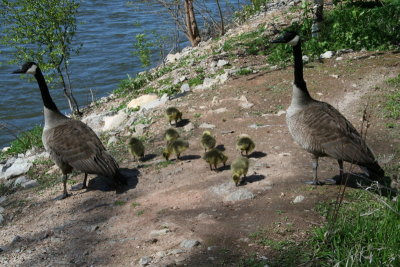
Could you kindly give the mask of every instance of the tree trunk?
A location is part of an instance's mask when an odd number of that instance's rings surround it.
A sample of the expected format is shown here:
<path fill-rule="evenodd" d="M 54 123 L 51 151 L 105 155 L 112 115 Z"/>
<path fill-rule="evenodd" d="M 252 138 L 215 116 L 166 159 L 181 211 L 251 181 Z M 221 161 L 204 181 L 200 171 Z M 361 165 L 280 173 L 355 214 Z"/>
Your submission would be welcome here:
<path fill-rule="evenodd" d="M 79 109 L 79 107 L 75 98 L 73 95 L 70 85 L 70 84 L 67 85 L 66 83 L 63 75 L 60 68 L 57 68 L 57 70 L 60 76 L 63 88 L 64 96 L 67 98 L 70 109 L 73 114 L 76 115 L 80 116 L 82 114 Z"/>
<path fill-rule="evenodd" d="M 314 0 L 314 5 L 313 10 L 314 12 L 312 28 L 311 29 L 312 37 L 317 37 L 320 31 L 320 24 L 322 23 L 323 19 L 323 8 L 324 0 Z"/>
<path fill-rule="evenodd" d="M 221 35 L 224 35 L 225 34 L 224 21 L 222 11 L 220 5 L 219 0 L 216 0 L 217 5 L 219 13 L 219 14 L 221 21 L 220 28 L 221 26 Z"/>
<path fill-rule="evenodd" d="M 193 47 L 197 46 L 201 41 L 201 39 L 198 28 L 194 12 L 193 3 L 194 0 L 185 0 L 184 2 L 185 4 L 186 20 L 187 36 Z"/>

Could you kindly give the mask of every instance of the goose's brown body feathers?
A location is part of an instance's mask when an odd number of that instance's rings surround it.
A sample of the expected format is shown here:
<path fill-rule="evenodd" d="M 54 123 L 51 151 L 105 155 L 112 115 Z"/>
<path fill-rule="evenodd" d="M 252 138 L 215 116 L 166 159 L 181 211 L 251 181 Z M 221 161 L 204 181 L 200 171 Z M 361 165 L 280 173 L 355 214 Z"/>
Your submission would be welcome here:
<path fill-rule="evenodd" d="M 43 142 L 46 149 L 54 161 L 60 168 L 64 172 L 69 173 L 71 168 L 85 173 L 94 174 L 110 177 L 114 177 L 118 172 L 119 167 L 117 163 L 111 155 L 107 151 L 102 143 L 92 129 L 82 122 L 80 121 L 70 119 L 59 125 L 49 129 L 45 129 L 43 133 Z"/>

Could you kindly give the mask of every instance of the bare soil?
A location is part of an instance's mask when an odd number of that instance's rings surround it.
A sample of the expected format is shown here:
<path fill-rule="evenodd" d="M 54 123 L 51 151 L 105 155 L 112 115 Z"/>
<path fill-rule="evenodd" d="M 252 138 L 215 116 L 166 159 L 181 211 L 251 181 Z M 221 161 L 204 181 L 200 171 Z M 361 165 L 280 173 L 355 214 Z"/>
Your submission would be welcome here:
<path fill-rule="evenodd" d="M 312 186 L 302 183 L 312 178 L 311 157 L 293 142 L 285 123 L 285 114 L 279 111 L 286 109 L 290 103 L 293 68 L 289 67 L 281 70 L 263 71 L 245 76 L 236 76 L 223 85 L 211 90 L 195 92 L 169 102 L 169 106 L 175 105 L 183 111 L 185 121 L 193 123 L 195 127 L 191 132 L 184 132 L 182 125 L 178 129 L 190 145 L 180 161 L 173 159 L 171 164 L 165 163 L 160 152 L 164 144 L 163 133 L 169 126 L 163 115 L 164 107 L 152 113 L 154 123 L 146 130 L 150 137 L 146 144 L 147 156 L 145 161 L 138 163 L 133 161 L 126 152 L 119 156 L 124 172 L 131 176 L 131 189 L 124 193 L 116 195 L 114 191 L 102 186 L 105 178 L 90 176 L 89 190 L 74 192 L 72 196 L 62 201 L 52 200 L 62 191 L 61 183 L 45 190 L 30 190 L 20 191 L 10 196 L 4 206 L 6 222 L 0 229 L 0 245 L 4 251 L 0 253 L 0 265 L 8 266 L 139 266 L 139 259 L 145 256 L 152 256 L 151 266 L 239 266 L 241 261 L 252 256 L 273 259 L 277 254 L 270 246 L 257 243 L 253 236 L 260 232 L 266 237 L 273 240 L 289 240 L 300 242 L 310 236 L 310 231 L 324 223 L 324 219 L 316 210 L 317 204 L 335 199 L 339 186 Z M 336 107 L 360 130 L 363 111 L 367 102 L 378 104 L 386 80 L 398 74 L 400 69 L 400 55 L 391 53 L 374 54 L 365 52 L 343 55 L 343 61 L 333 59 L 306 64 L 305 76 L 311 95 Z M 204 152 L 199 142 L 203 129 L 197 127 L 203 123 L 215 125 L 211 130 L 229 158 L 228 164 L 240 154 L 235 149 L 235 140 L 239 134 L 246 133 L 256 142 L 256 149 L 250 156 L 250 169 L 245 184 L 238 188 L 250 190 L 255 196 L 251 199 L 226 202 L 226 195 L 215 193 L 216 188 L 227 188 L 228 193 L 236 190 L 228 167 L 220 167 L 218 171 L 210 171 L 209 167 L 201 158 Z M 368 143 L 379 158 L 391 155 L 399 145 L 398 140 L 387 141 L 389 134 L 381 117 L 375 114 L 370 119 L 371 125 L 368 130 Z M 330 178 L 338 174 L 337 163 L 331 159 L 321 159 L 319 173 L 321 179 Z M 181 240 L 194 239 L 200 241 L 201 245 L 179 252 Z M 246 109 L 241 106 L 245 102 L 243 96 L 255 106 Z M 262 59 L 254 56 L 252 65 L 262 65 Z M 150 231 L 168 229 L 167 233 L 150 235 Z M 305 200 L 294 205 L 293 200 L 301 194 Z M 83 175 L 79 174 L 72 178 L 80 182 Z"/>

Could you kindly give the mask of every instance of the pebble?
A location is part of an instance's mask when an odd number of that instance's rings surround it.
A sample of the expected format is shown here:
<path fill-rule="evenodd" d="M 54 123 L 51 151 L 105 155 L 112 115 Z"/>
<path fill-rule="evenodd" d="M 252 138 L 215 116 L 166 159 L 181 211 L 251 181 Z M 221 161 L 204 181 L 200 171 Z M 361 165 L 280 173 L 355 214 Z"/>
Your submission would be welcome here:
<path fill-rule="evenodd" d="M 210 124 L 206 123 L 202 123 L 199 127 L 199 128 L 212 129 L 216 127 L 215 125 Z"/>
<path fill-rule="evenodd" d="M 169 254 L 173 255 L 177 256 L 175 255 L 181 254 L 187 252 L 185 250 L 179 249 L 175 249 L 171 250 Z"/>
<path fill-rule="evenodd" d="M 294 204 L 302 202 L 305 198 L 304 196 L 300 195 L 298 196 L 296 196 L 296 197 L 293 201 Z"/>
<path fill-rule="evenodd" d="M 38 181 L 35 179 L 36 180 L 31 180 L 22 184 L 22 188 L 26 189 L 33 188 L 39 185 Z"/>
<path fill-rule="evenodd" d="M 2 214 L 0 214 L 0 225 L 3 224 L 4 220 L 4 218 Z"/>
<path fill-rule="evenodd" d="M 226 60 L 219 60 L 217 64 L 217 67 L 222 67 L 229 64 L 230 63 Z"/>
<path fill-rule="evenodd" d="M 328 59 L 332 57 L 333 57 L 334 53 L 333 51 L 328 51 L 320 55 L 320 58 L 324 59 Z"/>
<path fill-rule="evenodd" d="M 185 248 L 189 248 L 189 249 L 199 245 L 201 243 L 197 240 L 184 240 L 180 243 L 180 247 Z"/>
<path fill-rule="evenodd" d="M 161 235 L 165 235 L 170 232 L 171 232 L 170 230 L 166 228 L 167 229 L 156 230 L 152 230 L 150 233 L 150 237 L 160 236 Z"/>
<path fill-rule="evenodd" d="M 254 198 L 255 196 L 252 192 L 247 189 L 239 189 L 235 191 L 226 196 L 224 200 L 227 201 L 236 201 L 250 199 Z"/>
<path fill-rule="evenodd" d="M 3 213 L 5 209 L 2 207 L 0 207 L 0 214 L 2 214 Z"/>
<path fill-rule="evenodd" d="M 150 264 L 152 260 L 152 257 L 148 256 L 146 256 L 141 258 L 140 257 L 139 263 L 141 266 L 145 266 Z"/>
<path fill-rule="evenodd" d="M 193 123 L 190 122 L 190 123 L 184 126 L 184 131 L 189 132 L 195 128 Z"/>

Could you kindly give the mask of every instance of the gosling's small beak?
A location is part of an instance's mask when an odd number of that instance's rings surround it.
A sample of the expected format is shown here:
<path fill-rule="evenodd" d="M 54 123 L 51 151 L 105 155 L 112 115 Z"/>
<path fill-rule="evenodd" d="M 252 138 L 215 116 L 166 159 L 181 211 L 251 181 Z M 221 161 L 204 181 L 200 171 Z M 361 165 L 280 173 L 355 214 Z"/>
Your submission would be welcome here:
<path fill-rule="evenodd" d="M 14 71 L 13 70 L 12 74 L 20 74 L 25 72 L 21 69 L 19 69 Z"/>

